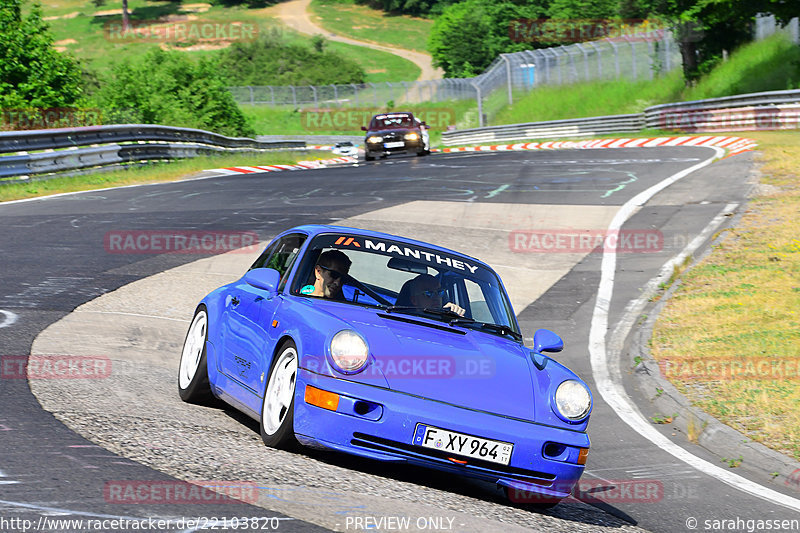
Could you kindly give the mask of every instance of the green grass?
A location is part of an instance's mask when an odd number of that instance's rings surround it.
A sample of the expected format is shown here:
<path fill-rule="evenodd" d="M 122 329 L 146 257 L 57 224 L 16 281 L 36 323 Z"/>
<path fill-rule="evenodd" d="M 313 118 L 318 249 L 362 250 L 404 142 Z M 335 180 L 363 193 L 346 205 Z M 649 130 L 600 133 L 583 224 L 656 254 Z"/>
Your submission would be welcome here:
<path fill-rule="evenodd" d="M 357 62 L 366 72 L 366 81 L 372 83 L 395 82 L 415 80 L 421 75 L 421 69 L 411 61 L 390 53 L 338 42 L 329 41 L 325 44 L 328 49 L 342 53 Z"/>
<path fill-rule="evenodd" d="M 275 107 L 264 105 L 241 105 L 242 110 L 259 135 L 300 134 L 333 135 L 362 135 L 360 118 L 364 117 L 363 126 L 375 114 L 390 110 L 385 105 L 375 108 L 364 106 L 356 109 L 340 108 L 335 110 L 346 120 L 345 126 L 337 129 L 321 129 L 316 127 L 308 128 L 307 124 L 320 124 L 320 120 L 313 121 L 307 114 L 319 112 L 311 106 L 296 109 L 290 106 Z M 460 129 L 478 126 L 477 103 L 471 100 L 455 100 L 442 102 L 407 105 L 395 105 L 393 109 L 399 111 L 411 111 L 428 121 L 432 128 L 430 132 L 432 145 L 437 145 L 441 138 L 441 133 L 449 124 L 432 123 L 438 117 L 455 117 L 455 125 Z M 358 124 L 350 129 L 348 124 Z"/>
<path fill-rule="evenodd" d="M 667 76 L 660 78 L 635 82 L 627 80 L 615 81 L 601 81 L 563 86 L 545 86 L 517 98 L 512 106 L 505 105 L 491 120 L 491 124 L 507 124 L 622 114 L 637 113 L 652 105 L 679 100 L 684 85 L 680 71 L 676 71 Z"/>
<path fill-rule="evenodd" d="M 488 105 L 490 123 L 494 125 L 635 113 L 641 112 L 647 107 L 658 104 L 763 91 L 788 89 L 800 86 L 800 48 L 792 44 L 785 35 L 777 34 L 768 39 L 747 44 L 734 52 L 730 57 L 705 76 L 693 87 L 686 88 L 679 70 L 653 80 L 633 81 L 626 80 L 612 81 L 601 81 L 560 86 L 546 86 L 516 97 L 513 105 Z"/>
<path fill-rule="evenodd" d="M 260 154 L 245 154 L 203 157 L 139 166 L 133 166 L 123 169 L 93 174 L 37 180 L 24 183 L 0 184 L 0 202 L 60 193 L 96 189 L 142 183 L 153 183 L 174 181 L 203 170 L 239 166 L 283 164 L 292 164 L 302 160 L 323 159 L 330 154 L 318 152 L 285 152 L 278 151 Z"/>
<path fill-rule="evenodd" d="M 368 41 L 385 45 L 423 52 L 427 53 L 427 40 L 434 20 L 401 15 L 392 15 L 380 10 L 357 4 L 352 0 L 313 0 L 311 4 L 312 20 L 317 24 L 333 33 L 363 41 Z"/>
<path fill-rule="evenodd" d="M 768 39 L 744 45 L 731 56 L 729 61 L 720 64 L 694 87 L 684 91 L 683 100 L 692 100 L 773 90 L 783 90 L 797 88 L 800 84 L 800 47 L 794 45 L 785 34 L 776 34 Z"/>
<path fill-rule="evenodd" d="M 160 46 L 160 42 L 143 38 L 134 42 L 119 42 L 106 29 L 106 24 L 120 23 L 121 15 L 94 16 L 98 12 L 117 8 L 117 4 L 110 4 L 97 8 L 90 2 L 84 2 L 47 0 L 43 5 L 44 17 L 61 16 L 78 12 L 76 17 L 55 19 L 47 21 L 59 46 L 82 61 L 86 66 L 100 74 L 108 72 L 114 64 L 123 59 L 133 59 L 145 53 L 153 47 Z M 258 32 L 266 32 L 278 27 L 286 43 L 298 43 L 310 46 L 310 36 L 303 35 L 288 29 L 273 18 L 270 9 L 251 9 L 241 6 L 211 6 L 204 12 L 192 13 L 190 8 L 185 7 L 193 2 L 163 2 L 152 0 L 129 0 L 129 7 L 132 21 L 151 21 L 163 17 L 189 16 L 198 21 L 218 23 L 224 25 L 236 22 L 255 24 Z M 414 63 L 389 53 L 341 43 L 326 42 L 328 49 L 344 54 L 356 61 L 366 72 L 368 82 L 403 81 L 416 79 L 421 71 Z M 206 56 L 215 53 L 214 44 L 187 49 L 169 44 L 170 48 L 183 51 L 192 57 Z"/>

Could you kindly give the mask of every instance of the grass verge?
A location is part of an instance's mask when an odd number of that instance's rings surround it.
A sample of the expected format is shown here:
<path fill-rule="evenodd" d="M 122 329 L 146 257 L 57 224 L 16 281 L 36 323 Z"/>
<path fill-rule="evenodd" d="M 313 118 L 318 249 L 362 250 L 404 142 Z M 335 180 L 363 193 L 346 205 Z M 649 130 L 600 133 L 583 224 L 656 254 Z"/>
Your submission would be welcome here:
<path fill-rule="evenodd" d="M 383 11 L 357 4 L 352 0 L 312 0 L 310 8 L 314 22 L 333 33 L 358 40 L 365 41 L 427 53 L 427 41 L 434 20 L 401 15 L 391 15 Z"/>
<path fill-rule="evenodd" d="M 651 342 L 652 354 L 663 364 L 666 359 L 679 365 L 666 375 L 693 404 L 752 438 L 800 461 L 800 236 L 797 231 L 797 215 L 800 211 L 800 138 L 791 132 L 747 132 L 746 136 L 758 140 L 763 174 L 760 194 L 753 199 L 738 224 L 729 230 L 707 258 L 682 275 L 681 284 L 656 321 Z M 723 380 L 722 365 L 742 365 L 744 374 Z M 782 369 L 781 379 L 752 379 L 773 376 L 774 369 Z"/>
<path fill-rule="evenodd" d="M 335 109 L 334 113 L 340 113 L 345 125 L 336 129 L 323 129 L 315 127 L 308 127 L 309 120 L 307 114 L 316 112 L 311 106 L 303 109 L 288 107 L 275 107 L 264 105 L 241 105 L 242 110 L 259 135 L 276 134 L 298 135 L 302 134 L 325 135 L 364 135 L 359 126 L 366 125 L 371 115 L 390 110 L 385 105 L 376 107 L 363 106 L 356 109 L 343 108 Z M 460 129 L 478 127 L 477 103 L 472 100 L 454 100 L 450 101 L 406 105 L 400 104 L 394 106 L 394 111 L 410 111 L 424 118 L 427 112 L 436 112 L 441 111 L 446 115 L 455 117 L 455 125 Z M 441 132 L 446 124 L 430 124 L 434 127 L 430 132 L 432 145 L 438 144 L 441 138 Z M 358 122 L 362 116 L 366 117 L 363 122 Z M 351 128 L 348 124 L 358 124 Z M 322 122 L 318 119 L 315 123 Z"/>
<path fill-rule="evenodd" d="M 62 193 L 136 184 L 166 182 L 179 180 L 190 174 L 204 170 L 222 167 L 281 164 L 292 164 L 302 160 L 321 159 L 320 153 L 292 152 L 272 152 L 261 154 L 232 155 L 209 157 L 200 157 L 172 162 L 158 163 L 99 173 L 65 177 L 58 177 L 45 180 L 34 180 L 29 182 L 0 185 L 0 202 Z"/>

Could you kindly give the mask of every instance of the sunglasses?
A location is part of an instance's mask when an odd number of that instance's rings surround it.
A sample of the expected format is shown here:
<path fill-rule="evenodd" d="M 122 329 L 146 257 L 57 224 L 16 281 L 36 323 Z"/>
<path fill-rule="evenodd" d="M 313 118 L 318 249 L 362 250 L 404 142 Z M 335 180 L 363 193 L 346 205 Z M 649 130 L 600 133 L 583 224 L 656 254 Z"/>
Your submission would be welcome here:
<path fill-rule="evenodd" d="M 423 293 L 426 297 L 430 298 L 438 296 L 439 297 L 444 297 L 447 293 L 448 292 L 444 289 L 438 289 L 434 290 L 429 290 L 423 291 Z"/>
<path fill-rule="evenodd" d="M 316 265 L 319 267 L 324 270 L 328 272 L 332 280 L 336 280 L 345 275 L 340 272 L 339 272 L 328 267 L 326 267 L 322 265 Z"/>

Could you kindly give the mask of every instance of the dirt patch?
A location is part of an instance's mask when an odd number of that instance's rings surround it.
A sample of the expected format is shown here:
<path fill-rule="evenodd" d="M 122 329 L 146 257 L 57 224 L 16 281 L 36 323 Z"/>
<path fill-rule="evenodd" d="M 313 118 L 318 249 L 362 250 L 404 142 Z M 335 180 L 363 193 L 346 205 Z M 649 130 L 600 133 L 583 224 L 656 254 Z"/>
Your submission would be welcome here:
<path fill-rule="evenodd" d="M 74 44 L 78 43 L 75 39 L 67 38 L 69 39 L 65 39 L 54 42 L 54 45 L 59 46 Z"/>
<path fill-rule="evenodd" d="M 204 3 L 195 3 L 193 4 L 186 4 L 181 6 L 180 10 L 186 12 L 190 12 L 201 13 L 205 12 L 209 10 L 212 4 Z"/>
<path fill-rule="evenodd" d="M 160 47 L 164 50 L 188 52 L 199 51 L 215 50 L 227 48 L 232 44 L 229 40 L 224 42 L 204 43 L 200 43 L 189 46 L 171 46 L 167 43 L 162 43 Z"/>
<path fill-rule="evenodd" d="M 123 14 L 121 9 L 112 9 L 110 10 L 104 10 L 95 12 L 92 16 L 97 17 L 103 17 L 108 16 L 119 15 Z"/>
<path fill-rule="evenodd" d="M 42 20 L 47 21 L 52 20 L 67 19 L 71 19 L 77 17 L 81 13 L 77 11 L 66 14 L 62 15 L 60 15 L 43 17 Z"/>

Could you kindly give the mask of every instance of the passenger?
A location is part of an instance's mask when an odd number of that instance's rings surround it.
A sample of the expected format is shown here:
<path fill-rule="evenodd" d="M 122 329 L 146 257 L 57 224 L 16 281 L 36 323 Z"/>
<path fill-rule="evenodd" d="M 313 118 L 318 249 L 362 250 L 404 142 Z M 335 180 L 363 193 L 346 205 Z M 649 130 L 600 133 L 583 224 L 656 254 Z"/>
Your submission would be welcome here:
<path fill-rule="evenodd" d="M 314 285 L 309 284 L 303 287 L 300 292 L 303 294 L 337 300 L 345 300 L 342 290 L 342 285 L 345 277 L 348 273 L 352 263 L 348 256 L 339 250 L 329 250 L 320 254 L 317 263 L 314 268 Z"/>
<path fill-rule="evenodd" d="M 446 290 L 442 289 L 438 281 L 435 277 L 428 274 L 421 274 L 416 277 L 406 282 L 402 288 L 398 297 L 398 305 L 404 305 L 409 304 L 413 307 L 423 309 L 428 308 L 449 310 L 461 316 L 465 315 L 465 309 L 451 302 L 449 302 L 443 305 L 443 300 L 446 295 Z M 407 298 L 406 302 L 402 301 Z"/>

